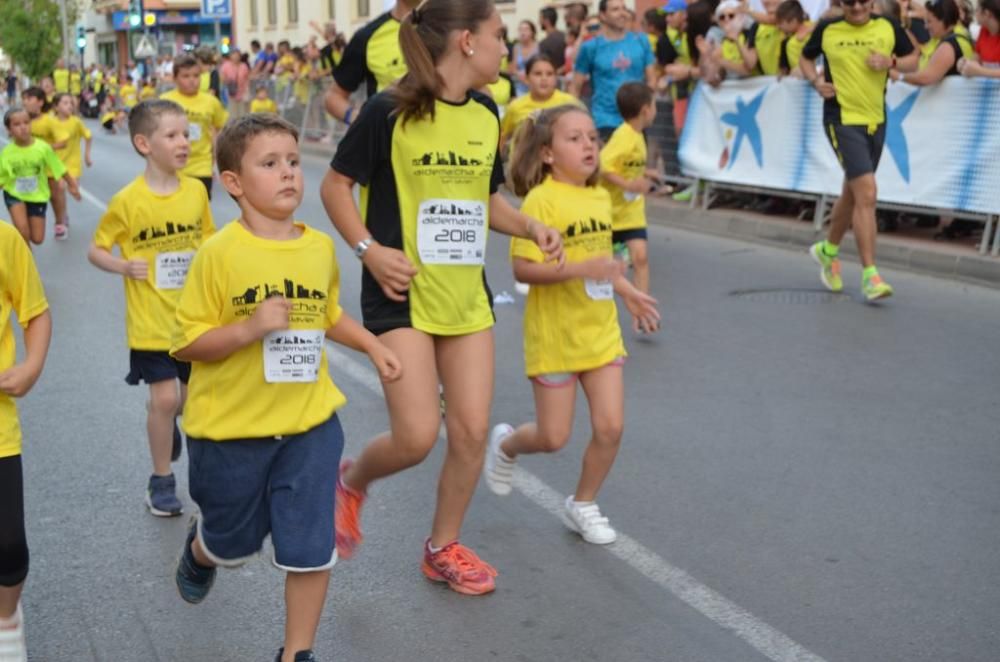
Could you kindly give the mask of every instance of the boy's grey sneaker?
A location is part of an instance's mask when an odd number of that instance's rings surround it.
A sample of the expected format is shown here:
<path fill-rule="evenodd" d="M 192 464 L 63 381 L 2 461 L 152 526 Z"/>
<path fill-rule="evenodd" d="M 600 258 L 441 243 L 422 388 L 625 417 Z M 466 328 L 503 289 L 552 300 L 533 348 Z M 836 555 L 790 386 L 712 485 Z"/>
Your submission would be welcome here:
<path fill-rule="evenodd" d="M 152 515 L 160 517 L 174 517 L 182 514 L 183 510 L 182 504 L 176 495 L 176 482 L 174 476 L 171 474 L 167 476 L 151 475 L 147 489 L 146 504 Z"/>
<path fill-rule="evenodd" d="M 197 522 L 193 522 L 188 534 L 183 552 L 179 561 L 175 579 L 179 593 L 182 599 L 191 604 L 197 604 L 203 601 L 211 589 L 217 572 L 216 568 L 207 568 L 198 564 L 193 556 L 192 546 L 197 530 Z"/>
<path fill-rule="evenodd" d="M 171 462 L 176 462 L 181 456 L 183 444 L 183 439 L 181 431 L 175 417 L 173 428 L 173 443 L 171 455 Z"/>
<path fill-rule="evenodd" d="M 294 662 L 317 662 L 315 655 L 311 650 L 297 652 L 294 657 Z M 284 651 L 285 650 L 281 647 L 275 659 L 275 662 L 281 662 Z"/>

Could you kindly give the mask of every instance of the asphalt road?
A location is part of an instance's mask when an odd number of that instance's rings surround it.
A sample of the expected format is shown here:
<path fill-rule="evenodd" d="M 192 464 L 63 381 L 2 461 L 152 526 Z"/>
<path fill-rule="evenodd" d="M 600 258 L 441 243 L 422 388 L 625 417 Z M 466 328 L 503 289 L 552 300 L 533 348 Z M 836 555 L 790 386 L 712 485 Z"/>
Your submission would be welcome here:
<path fill-rule="evenodd" d="M 582 406 L 572 444 L 561 455 L 526 457 L 515 494 L 500 500 L 481 487 L 469 513 L 463 540 L 499 569 L 498 591 L 485 598 L 462 597 L 425 580 L 417 567 L 432 508 L 441 448 L 423 465 L 376 486 L 364 516 L 367 539 L 355 560 L 337 565 L 316 648 L 321 660 L 679 661 L 746 662 L 761 660 L 895 661 L 994 661 L 1000 650 L 1000 292 L 884 269 L 899 295 L 882 306 L 864 305 L 857 292 L 859 269 L 847 264 L 845 278 L 852 296 L 834 299 L 819 294 L 817 272 L 808 255 L 654 227 L 650 238 L 654 293 L 661 299 L 666 329 L 651 343 L 628 337 L 627 426 L 623 451 L 599 501 L 624 539 L 609 548 L 592 547 L 566 531 L 551 509 L 574 486 L 588 430 Z M 86 248 L 104 202 L 143 168 L 124 136 L 102 136 L 96 126 L 95 165 L 81 181 L 94 200 L 71 204 L 72 237 L 35 250 L 56 322 L 53 345 L 43 379 L 20 407 L 25 431 L 26 497 L 32 565 L 24 600 L 32 661 L 270 661 L 283 637 L 282 575 L 263 557 L 238 570 L 222 572 L 208 601 L 194 608 L 179 600 L 172 579 L 188 518 L 153 519 L 141 503 L 150 468 L 144 433 L 144 388 L 128 388 L 122 285 L 86 263 Z M 533 414 L 531 391 L 521 371 L 521 297 L 498 308 L 496 421 L 522 422 Z M 342 415 L 351 455 L 386 425 L 386 411 L 362 356 L 333 359 L 332 375 L 351 400 Z M 301 219 L 331 231 L 317 194 L 325 160 L 306 156 L 307 192 Z M 488 270 L 494 292 L 514 292 L 503 238 L 493 235 Z M 339 238 L 345 308 L 357 315 L 360 277 L 357 263 Z M 236 216 L 235 204 L 218 193 L 213 208 L 220 225 Z M 175 467 L 185 487 L 186 462 Z"/>

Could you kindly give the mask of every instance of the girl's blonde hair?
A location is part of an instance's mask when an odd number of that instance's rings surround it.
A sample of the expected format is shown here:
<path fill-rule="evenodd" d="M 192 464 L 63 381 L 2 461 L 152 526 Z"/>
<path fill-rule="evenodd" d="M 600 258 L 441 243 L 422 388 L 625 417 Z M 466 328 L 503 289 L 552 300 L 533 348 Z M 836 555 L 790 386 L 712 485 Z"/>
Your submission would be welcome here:
<path fill-rule="evenodd" d="M 493 15 L 495 9 L 493 0 L 425 0 L 402 22 L 399 35 L 400 45 L 408 70 L 393 89 L 392 94 L 403 123 L 411 119 L 420 119 L 429 115 L 433 120 L 435 103 L 445 83 L 435 68 L 447 50 L 451 32 L 465 30 L 475 32 L 479 26 Z"/>
<path fill-rule="evenodd" d="M 533 188 L 541 183 L 552 171 L 551 165 L 544 162 L 541 157 L 542 149 L 551 146 L 554 135 L 554 126 L 563 116 L 575 112 L 591 116 L 587 110 L 579 106 L 567 104 L 535 112 L 525 120 L 514 134 L 515 147 L 511 157 L 510 180 L 511 188 L 517 196 L 524 197 Z M 586 186 L 595 186 L 599 178 L 599 168 L 586 180 Z"/>

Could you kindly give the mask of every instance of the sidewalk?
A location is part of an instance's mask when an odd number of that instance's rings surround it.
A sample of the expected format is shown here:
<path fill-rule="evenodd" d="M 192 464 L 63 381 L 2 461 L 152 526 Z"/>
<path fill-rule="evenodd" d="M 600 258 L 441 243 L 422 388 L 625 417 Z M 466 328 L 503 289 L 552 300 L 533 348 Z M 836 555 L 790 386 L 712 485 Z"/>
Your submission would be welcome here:
<path fill-rule="evenodd" d="M 816 233 L 811 222 L 800 221 L 786 217 L 764 215 L 737 209 L 714 209 L 707 211 L 667 199 L 653 198 L 648 200 L 647 215 L 650 222 L 660 225 L 755 242 L 775 245 L 796 250 L 804 250 L 824 236 Z M 968 282 L 1000 290 L 1000 258 L 980 255 L 973 241 L 936 241 L 931 238 L 934 232 L 914 230 L 903 233 L 880 234 L 878 238 L 878 263 L 945 278 Z M 841 248 L 841 255 L 846 259 L 857 262 L 856 244 L 849 232 Z"/>

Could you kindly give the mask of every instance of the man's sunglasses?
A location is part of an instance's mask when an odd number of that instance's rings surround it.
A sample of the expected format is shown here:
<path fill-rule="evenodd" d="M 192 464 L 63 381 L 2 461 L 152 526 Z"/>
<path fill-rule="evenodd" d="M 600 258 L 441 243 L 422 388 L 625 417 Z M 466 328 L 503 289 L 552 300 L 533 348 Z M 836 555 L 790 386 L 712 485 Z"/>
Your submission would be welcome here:
<path fill-rule="evenodd" d="M 862 5 L 867 4 L 870 0 L 841 0 L 841 5 L 848 7 L 853 7 L 856 5 Z"/>
<path fill-rule="evenodd" d="M 588 24 L 585 29 L 589 32 L 597 32 L 601 29 L 601 25 L 599 23 L 595 24 Z"/>
<path fill-rule="evenodd" d="M 719 18 L 721 20 L 731 20 L 735 19 L 738 15 L 739 14 L 733 13 L 727 13 L 725 14 L 721 14 Z"/>

